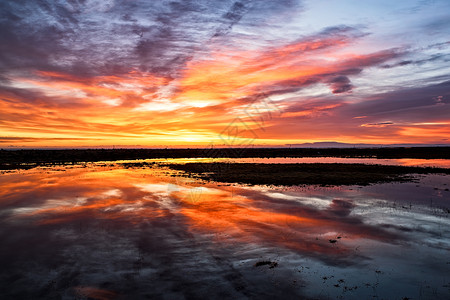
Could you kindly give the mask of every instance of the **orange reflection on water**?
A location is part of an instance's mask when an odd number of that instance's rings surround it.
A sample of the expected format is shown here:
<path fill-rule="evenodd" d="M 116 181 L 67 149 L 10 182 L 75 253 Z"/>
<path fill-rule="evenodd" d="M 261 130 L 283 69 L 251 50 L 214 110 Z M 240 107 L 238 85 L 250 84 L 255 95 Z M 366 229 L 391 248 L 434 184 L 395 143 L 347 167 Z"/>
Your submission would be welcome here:
<path fill-rule="evenodd" d="M 181 220 L 179 224 L 192 234 L 211 234 L 227 236 L 225 243 L 251 243 L 260 245 L 280 247 L 310 256 L 333 257 L 347 257 L 353 254 L 352 246 L 356 240 L 368 239 L 386 242 L 396 241 L 399 237 L 381 228 L 365 224 L 362 220 L 350 214 L 354 206 L 351 201 L 344 199 L 333 199 L 325 209 L 314 208 L 297 201 L 291 201 L 274 197 L 263 190 L 201 182 L 186 178 L 173 178 L 174 172 L 163 168 L 143 168 L 125 169 L 117 166 L 111 167 L 92 164 L 87 168 L 78 166 L 57 171 L 36 168 L 32 170 L 2 174 L 1 209 L 10 208 L 9 220 L 18 221 L 31 221 L 38 225 L 55 225 L 62 226 L 86 222 L 112 222 L 124 229 L 158 219 L 167 220 L 174 218 Z"/>
<path fill-rule="evenodd" d="M 133 172 L 119 168 L 111 168 L 99 166 L 92 166 L 87 169 L 80 167 L 58 171 L 51 171 L 44 169 L 38 169 L 3 175 L 1 184 L 3 188 L 0 194 L 3 205 L 11 204 L 15 213 L 12 217 L 17 216 L 35 219 L 38 224 L 68 223 L 73 221 L 89 219 L 96 220 L 114 220 L 123 219 L 135 224 L 145 218 L 158 217 L 164 215 L 165 211 L 159 208 L 157 195 L 148 193 L 139 187 L 143 184 L 167 187 L 165 183 L 161 183 L 158 177 L 150 176 L 154 171 L 141 169 Z"/>
<path fill-rule="evenodd" d="M 222 161 L 226 161 L 240 163 L 336 163 L 373 164 L 388 165 L 411 166 L 433 167 L 450 168 L 450 159 L 414 159 L 410 158 L 400 159 L 388 159 L 366 158 L 352 158 L 330 157 L 276 157 L 274 158 L 250 158 L 228 159 L 222 159 Z"/>
<path fill-rule="evenodd" d="M 106 300 L 113 299 L 117 298 L 118 295 L 114 292 L 108 290 L 95 288 L 96 287 L 79 286 L 74 288 L 75 291 L 78 296 L 84 298 L 99 300 Z"/>
<path fill-rule="evenodd" d="M 385 242 L 397 240 L 397 236 L 378 228 L 366 225 L 359 219 L 348 216 L 353 206 L 348 201 L 336 199 L 332 201 L 328 209 L 322 211 L 294 204 L 281 205 L 266 198 L 267 202 L 260 199 L 265 197 L 263 193 L 256 192 L 252 194 L 234 195 L 230 192 L 227 193 L 218 189 L 216 193 L 210 192 L 201 200 L 183 206 L 180 212 L 188 218 L 191 229 L 208 233 L 225 234 L 235 240 L 247 243 L 262 244 L 281 247 L 314 256 L 323 254 L 330 255 L 346 255 L 351 253 L 350 248 L 344 246 L 336 247 L 329 241 L 335 239 L 340 235 L 345 235 L 345 244 L 354 244 L 354 240 L 365 239 L 371 239 Z"/>
<path fill-rule="evenodd" d="M 411 159 L 405 158 L 407 159 L 398 159 L 398 160 L 401 165 L 408 166 L 428 166 L 444 168 L 450 168 L 450 159 Z"/>

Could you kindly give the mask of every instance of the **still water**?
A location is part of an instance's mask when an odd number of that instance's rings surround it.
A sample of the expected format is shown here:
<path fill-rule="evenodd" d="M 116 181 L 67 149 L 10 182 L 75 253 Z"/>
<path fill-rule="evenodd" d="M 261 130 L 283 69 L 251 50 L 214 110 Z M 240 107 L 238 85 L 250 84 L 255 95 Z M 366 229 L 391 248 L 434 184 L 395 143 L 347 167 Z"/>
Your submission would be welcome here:
<path fill-rule="evenodd" d="M 118 164 L 91 163 L 82 165 L 7 171 L 0 174 L 0 293 L 4 299 L 275 299 L 450 299 L 450 176 L 432 175 L 418 177 L 416 182 L 380 184 L 362 187 L 354 186 L 329 187 L 307 186 L 279 187 L 213 183 L 177 176 L 178 172 L 161 166 L 128 168 Z"/>
<path fill-rule="evenodd" d="M 399 166 L 429 167 L 450 168 L 450 159 L 388 159 L 366 158 L 352 158 L 330 157 L 276 157 L 274 158 L 186 158 L 164 159 L 156 159 L 138 160 L 142 162 L 160 162 L 179 163 L 202 162 L 206 162 L 208 163 L 213 162 L 236 163 L 262 163 L 273 164 L 296 163 L 340 163 L 363 164 L 371 164 Z M 130 161 L 121 161 L 124 162 L 132 162 Z"/>

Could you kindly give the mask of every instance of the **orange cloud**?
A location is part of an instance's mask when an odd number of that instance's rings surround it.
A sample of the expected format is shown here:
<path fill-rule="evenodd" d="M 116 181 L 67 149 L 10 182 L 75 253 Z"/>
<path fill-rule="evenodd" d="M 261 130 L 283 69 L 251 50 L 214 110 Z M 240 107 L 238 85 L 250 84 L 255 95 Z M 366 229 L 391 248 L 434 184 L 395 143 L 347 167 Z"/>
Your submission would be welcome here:
<path fill-rule="evenodd" d="M 253 143 L 275 145 L 326 140 L 335 140 L 343 142 L 404 142 L 414 136 L 410 128 L 400 131 L 397 127 L 371 120 L 367 111 L 355 114 L 369 120 L 363 124 L 357 122 L 361 117 L 338 115 L 353 103 L 344 99 L 330 101 L 331 91 L 337 95 L 351 91 L 353 87 L 350 77 L 359 74 L 364 68 L 378 65 L 399 55 L 396 49 L 361 55 L 340 51 L 351 44 L 358 36 L 343 32 L 308 37 L 292 43 L 255 50 L 248 50 L 212 44 L 210 53 L 189 61 L 174 79 L 146 72 L 133 70 L 123 74 L 85 77 L 60 72 L 38 71 L 31 76 L 13 77 L 9 87 L 0 89 L 0 144 L 18 146 L 122 146 L 192 145 L 225 144 L 221 134 L 238 117 L 249 130 L 255 131 Z M 324 96 L 317 103 L 306 95 L 296 96 L 296 92 L 314 85 L 329 86 L 328 90 L 322 89 Z M 270 100 L 272 107 L 249 112 L 247 108 L 255 103 Z M 440 139 L 439 132 L 427 130 L 428 134 L 419 134 L 428 141 Z M 440 93 L 440 110 L 446 109 L 445 93 Z M 244 134 L 236 138 L 248 138 Z"/>

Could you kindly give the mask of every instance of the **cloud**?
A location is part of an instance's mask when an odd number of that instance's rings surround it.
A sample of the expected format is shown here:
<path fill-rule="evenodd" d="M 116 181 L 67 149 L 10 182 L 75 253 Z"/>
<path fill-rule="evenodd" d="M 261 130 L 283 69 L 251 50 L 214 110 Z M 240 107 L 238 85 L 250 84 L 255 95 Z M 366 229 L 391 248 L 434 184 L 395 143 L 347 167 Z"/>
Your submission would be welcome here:
<path fill-rule="evenodd" d="M 373 28 L 366 24 L 354 25 L 339 24 L 311 31 L 301 24 L 305 8 L 300 1 L 289 0 L 275 1 L 240 0 L 132 1 L 0 1 L 0 135 L 6 137 L 29 137 L 21 142 L 36 146 L 44 140 L 70 144 L 66 138 L 75 140 L 86 138 L 92 143 L 93 136 L 112 144 L 173 144 L 185 139 L 209 144 L 238 115 L 253 128 L 264 129 L 264 134 L 258 134 L 262 142 L 277 143 L 277 139 L 289 139 L 290 143 L 301 138 L 354 141 L 358 136 L 368 142 L 372 139 L 402 138 L 405 126 L 428 128 L 425 123 L 445 123 L 448 119 L 448 77 L 442 70 L 448 59 L 446 39 L 434 40 L 427 45 L 409 46 L 393 42 L 374 43 L 372 32 Z M 247 107 L 256 101 L 273 98 L 284 115 L 266 121 L 262 127 L 251 122 L 245 112 Z M 414 71 L 416 89 L 397 86 L 396 67 Z M 363 91 L 374 84 L 373 80 L 389 86 L 390 93 L 368 95 Z M 438 130 L 433 130 L 433 138 L 438 138 Z M 387 119 L 395 124 L 383 124 Z M 381 76 L 389 71 L 389 78 Z M 366 116 L 362 121 L 358 116 Z"/>
<path fill-rule="evenodd" d="M 244 14 L 248 12 L 251 1 L 240 1 L 242 2 L 236 1 L 232 6 L 222 17 L 226 21 L 223 25 L 216 29 L 216 31 L 213 35 L 213 39 L 215 37 L 219 37 L 227 34 L 231 31 L 232 27 L 239 22 L 242 18 Z"/>
<path fill-rule="evenodd" d="M 5 143 L 12 142 L 14 143 L 19 142 L 23 143 L 34 142 L 51 142 L 56 140 L 57 141 L 72 141 L 76 140 L 80 141 L 91 140 L 87 138 L 44 138 L 24 137 L 0 137 L 0 143 Z"/>
<path fill-rule="evenodd" d="M 22 136 L 46 135 L 43 140 L 65 142 L 59 137 L 70 136 L 75 140 L 84 137 L 91 138 L 98 135 L 109 141 L 120 137 L 123 144 L 133 139 L 144 140 L 153 137 L 165 143 L 172 143 L 177 140 L 176 135 L 198 137 L 203 134 L 206 139 L 214 139 L 235 116 L 236 111 L 245 112 L 244 108 L 254 102 L 271 96 L 292 93 L 319 83 L 329 84 L 334 94 L 350 91 L 352 87 L 349 77 L 360 74 L 364 68 L 376 66 L 401 55 L 396 48 L 369 54 L 333 57 L 335 52 L 365 35 L 356 28 L 341 26 L 327 29 L 278 46 L 269 46 L 258 50 L 232 49 L 223 53 L 223 45 L 213 42 L 210 53 L 183 62 L 170 64 L 162 69 L 147 71 L 134 70 L 112 74 L 103 70 L 101 74 L 95 75 L 83 72 L 38 70 L 28 75 L 12 77 L 14 87 L 4 86 L 0 89 L 5 98 L 2 126 L 8 129 L 5 135 L 9 136 L 18 130 Z M 329 99 L 324 103 L 316 103 L 308 108 L 303 101 L 298 108 L 284 101 L 280 104 L 287 109 L 284 118 L 288 119 L 301 117 L 314 118 L 328 114 L 344 103 L 332 103 Z M 170 25 L 166 37 L 160 36 L 164 40 L 152 42 L 143 38 L 147 34 L 143 32 L 137 47 L 142 46 L 142 55 L 146 57 L 148 50 L 157 51 L 148 57 L 150 61 L 159 55 L 166 47 L 173 49 L 174 45 L 168 45 L 179 38 L 172 37 Z M 73 109 L 77 110 L 76 117 L 68 117 Z M 173 21 L 162 18 L 161 22 L 169 24 Z M 164 102 L 167 109 L 156 109 Z M 39 140 L 26 140 L 31 144 L 37 144 Z M 20 106 L 15 108 L 10 106 L 11 101 Z M 263 126 L 273 126 L 271 120 Z M 95 113 L 101 107 L 102 114 Z M 151 68 L 160 68 L 155 63 Z M 149 112 L 153 114 L 151 118 L 147 117 Z M 167 74 L 175 75 L 168 79 Z M 114 11 L 114 6 L 108 12 Z"/>
<path fill-rule="evenodd" d="M 370 123 L 360 125 L 363 127 L 385 127 L 390 125 L 394 125 L 394 123 L 389 121 L 385 121 L 387 122 Z"/>
<path fill-rule="evenodd" d="M 392 49 L 361 55 L 347 55 L 343 54 L 336 57 L 335 52 L 365 35 L 357 29 L 344 26 L 325 29 L 318 33 L 303 37 L 295 41 L 283 45 L 267 47 L 258 51 L 233 49 L 224 53 L 221 45 L 205 58 L 191 61 L 187 66 L 179 85 L 179 94 L 174 98 L 184 102 L 187 98 L 195 98 L 199 101 L 204 101 L 211 104 L 232 99 L 250 99 L 262 92 L 271 95 L 291 93 L 320 82 L 329 83 L 333 91 L 338 92 L 350 91 L 352 86 L 348 77 L 361 73 L 364 68 L 378 66 L 394 58 L 400 57 L 403 53 L 400 49 Z"/>
<path fill-rule="evenodd" d="M 68 73 L 81 76 L 112 75 L 119 75 L 137 68 L 141 71 L 171 78 L 176 77 L 184 65 L 196 55 L 207 52 L 204 46 L 212 38 L 229 34 L 234 26 L 248 13 L 267 17 L 275 12 L 274 7 L 285 10 L 292 1 L 282 1 L 276 5 L 267 4 L 263 1 L 146 1 L 109 1 L 103 2 L 91 1 L 75 2 L 45 1 L 18 3 L 10 1 L 0 3 L 0 20 L 1 24 L 0 45 L 0 68 L 3 74 L 13 70 L 35 69 Z"/>
<path fill-rule="evenodd" d="M 352 85 L 350 79 L 346 76 L 338 76 L 336 77 L 331 79 L 329 82 L 333 93 L 336 94 L 342 93 L 349 92 L 351 91 L 353 86 Z"/>
<path fill-rule="evenodd" d="M 422 66 L 423 65 L 427 63 L 431 63 L 433 62 L 440 61 L 443 63 L 450 61 L 450 55 L 446 54 L 439 53 L 437 54 L 429 55 L 429 56 L 423 59 L 407 60 L 402 60 L 398 62 L 391 64 L 387 64 L 380 66 L 383 68 L 388 69 L 410 65 Z"/>
<path fill-rule="evenodd" d="M 352 108 L 352 112 L 355 116 L 362 115 L 371 117 L 395 119 L 400 118 L 404 121 L 408 121 L 441 120 L 446 120 L 447 109 L 447 105 L 441 105 L 449 103 L 450 93 L 450 81 L 446 81 L 439 84 L 435 84 L 416 88 L 405 88 L 395 91 L 387 93 L 369 96 L 365 100 L 355 104 Z M 439 97 L 439 102 L 436 102 L 437 97 Z"/>
<path fill-rule="evenodd" d="M 265 139 L 270 140 L 284 139 L 294 142 L 322 141 L 327 140 L 354 143 L 430 143 L 439 144 L 446 139 L 450 129 L 450 122 L 448 117 L 450 113 L 450 96 L 449 91 L 450 81 L 439 84 L 434 84 L 418 88 L 406 88 L 390 92 L 364 96 L 359 94 L 357 98 L 349 99 L 345 94 L 337 94 L 332 97 L 325 94 L 311 97 L 307 100 L 303 97 L 297 97 L 276 102 L 284 107 L 281 117 L 270 121 L 262 134 Z"/>

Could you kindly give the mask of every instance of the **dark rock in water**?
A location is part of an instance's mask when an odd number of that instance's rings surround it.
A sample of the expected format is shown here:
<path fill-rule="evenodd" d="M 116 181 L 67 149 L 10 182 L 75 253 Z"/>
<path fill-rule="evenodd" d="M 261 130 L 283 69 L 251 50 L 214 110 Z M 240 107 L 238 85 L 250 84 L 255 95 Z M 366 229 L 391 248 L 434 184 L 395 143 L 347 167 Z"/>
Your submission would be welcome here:
<path fill-rule="evenodd" d="M 274 268 L 278 266 L 278 263 L 277 262 L 267 261 L 260 261 L 258 262 L 253 266 L 258 267 L 266 265 L 270 265 L 269 266 L 270 269 Z"/>

